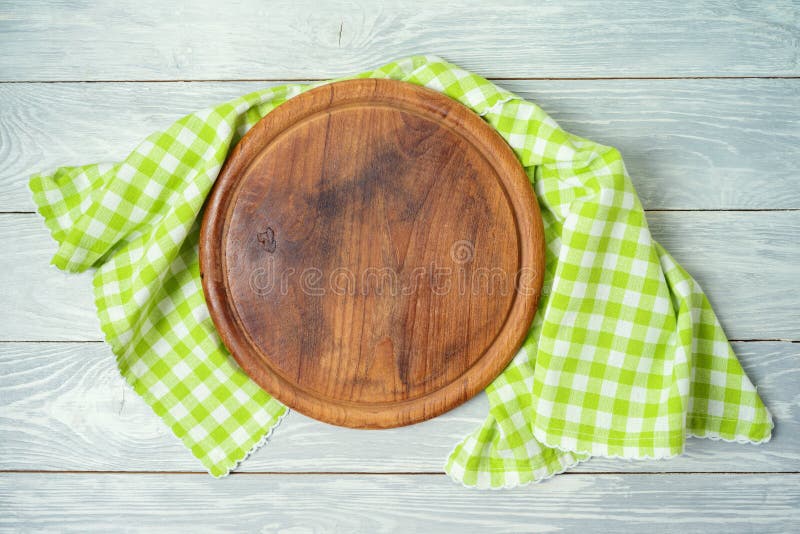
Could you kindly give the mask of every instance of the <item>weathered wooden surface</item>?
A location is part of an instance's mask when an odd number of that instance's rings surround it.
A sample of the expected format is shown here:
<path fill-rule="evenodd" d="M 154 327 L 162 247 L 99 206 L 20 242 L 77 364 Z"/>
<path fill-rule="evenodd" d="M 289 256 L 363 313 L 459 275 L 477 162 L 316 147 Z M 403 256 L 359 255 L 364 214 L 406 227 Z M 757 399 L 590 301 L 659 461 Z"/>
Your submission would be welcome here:
<path fill-rule="evenodd" d="M 110 3 L 47 1 L 34 3 L 0 2 L 0 208 L 0 415 L 0 530 L 284 530 L 461 530 L 704 531 L 713 526 L 727 531 L 790 532 L 800 530 L 800 305 L 800 193 L 797 170 L 800 154 L 799 4 L 796 0 L 755 3 L 703 2 L 489 2 L 323 2 L 308 0 L 265 4 L 252 0 L 237 3 L 125 1 Z M 573 473 L 515 491 L 483 492 L 462 489 L 440 474 L 447 451 L 485 417 L 484 395 L 443 416 L 414 427 L 386 431 L 336 429 L 292 413 L 263 449 L 242 465 L 242 471 L 283 473 L 238 475 L 219 481 L 205 474 L 133 473 L 129 471 L 199 471 L 198 464 L 120 378 L 96 325 L 88 274 L 66 275 L 47 265 L 54 248 L 32 208 L 26 186 L 27 174 L 56 166 L 122 158 L 147 134 L 191 111 L 287 79 L 321 79 L 362 70 L 410 53 L 441 55 L 538 103 L 569 131 L 620 148 L 643 202 L 648 213 L 653 233 L 705 287 L 731 338 L 762 341 L 733 343 L 736 351 L 776 419 L 774 441 L 760 447 L 693 439 L 683 457 L 654 463 L 593 459 Z M 117 80 L 122 83 L 19 83 L 47 81 Z M 185 83 L 176 80 L 263 80 Z"/>
<path fill-rule="evenodd" d="M 800 208 L 800 189 L 797 185 L 797 163 L 800 159 L 800 87 L 798 80 L 775 79 L 693 80 L 501 80 L 496 83 L 540 105 L 570 132 L 619 148 L 646 209 L 755 209 Z M 278 82 L 209 82 L 195 83 L 0 84 L 0 159 L 0 211 L 25 211 L 33 209 L 27 188 L 27 175 L 61 165 L 73 165 L 124 158 L 150 131 L 165 127 L 186 114 Z"/>
<path fill-rule="evenodd" d="M 798 75 L 798 6 L 791 0 L 765 2 L 687 1 L 677 6 L 672 2 L 598 2 L 579 0 L 557 2 L 506 0 L 492 2 L 366 1 L 283 0 L 267 3 L 251 0 L 221 5 L 213 0 L 172 2 L 127 0 L 109 3 L 49 1 L 26 4 L 4 3 L 0 13 L 0 80 L 147 80 L 324 78 L 349 73 L 414 53 L 433 53 L 490 77 L 607 77 L 715 75 L 719 76 Z"/>
<path fill-rule="evenodd" d="M 109 531 L 118 530 L 216 532 L 244 531 L 339 532 L 491 532 L 550 531 L 627 532 L 631 531 L 702 532 L 724 525 L 724 531 L 773 532 L 796 532 L 800 527 L 800 475 L 724 475 L 702 474 L 626 475 L 565 475 L 542 484 L 528 486 L 515 491 L 477 491 L 461 488 L 442 475 L 352 475 L 347 477 L 324 475 L 235 475 L 219 482 L 203 475 L 24 474 L 0 474 L 0 500 L 4 505 L 0 526 L 12 529 L 23 525 L 30 530 Z"/>
<path fill-rule="evenodd" d="M 103 343 L 0 343 L 0 433 L 0 470 L 202 471 L 201 467 L 139 397 L 127 387 L 116 369 L 110 349 Z M 320 423 L 293 412 L 273 435 L 270 442 L 240 466 L 242 472 L 442 472 L 445 457 L 457 441 L 480 425 L 488 410 L 484 394 L 466 404 L 431 421 L 409 427 L 382 431 L 365 431 L 346 429 Z M 800 349 L 800 345 L 780 342 L 735 342 L 734 349 L 776 419 L 776 431 L 771 443 L 757 446 L 690 438 L 685 456 L 656 462 L 596 458 L 575 468 L 576 472 L 706 471 L 711 472 L 800 472 Z"/>

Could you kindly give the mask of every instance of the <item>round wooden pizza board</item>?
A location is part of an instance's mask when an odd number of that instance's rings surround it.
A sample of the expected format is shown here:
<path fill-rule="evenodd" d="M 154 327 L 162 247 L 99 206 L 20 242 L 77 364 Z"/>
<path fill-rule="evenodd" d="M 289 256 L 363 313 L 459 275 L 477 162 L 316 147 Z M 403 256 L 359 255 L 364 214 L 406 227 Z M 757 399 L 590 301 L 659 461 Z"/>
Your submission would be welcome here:
<path fill-rule="evenodd" d="M 204 290 L 210 313 L 222 339 L 242 369 L 270 394 L 299 412 L 328 423 L 359 428 L 394 428 L 431 418 L 462 403 L 486 387 L 509 364 L 529 329 L 540 293 L 544 267 L 544 243 L 541 216 L 529 181 L 517 158 L 500 136 L 476 114 L 448 97 L 416 85 L 389 80 L 361 79 L 323 85 L 286 101 L 254 126 L 231 152 L 207 202 L 201 230 L 200 257 Z"/>

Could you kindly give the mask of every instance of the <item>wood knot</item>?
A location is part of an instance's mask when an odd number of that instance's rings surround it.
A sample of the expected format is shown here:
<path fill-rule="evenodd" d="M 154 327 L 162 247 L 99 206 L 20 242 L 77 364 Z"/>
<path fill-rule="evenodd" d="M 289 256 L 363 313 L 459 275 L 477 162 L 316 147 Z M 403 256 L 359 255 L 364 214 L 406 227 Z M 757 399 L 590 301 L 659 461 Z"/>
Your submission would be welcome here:
<path fill-rule="evenodd" d="M 264 232 L 257 233 L 257 238 L 259 242 L 265 250 L 269 253 L 275 252 L 277 244 L 276 243 L 274 231 L 271 227 L 267 227 Z"/>

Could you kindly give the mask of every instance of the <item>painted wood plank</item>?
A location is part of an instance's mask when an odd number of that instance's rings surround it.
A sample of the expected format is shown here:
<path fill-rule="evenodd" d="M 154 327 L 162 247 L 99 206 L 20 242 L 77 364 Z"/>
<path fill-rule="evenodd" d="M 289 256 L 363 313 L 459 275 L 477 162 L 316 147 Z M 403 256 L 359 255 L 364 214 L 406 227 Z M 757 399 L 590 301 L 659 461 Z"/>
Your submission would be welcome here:
<path fill-rule="evenodd" d="M 202 467 L 120 377 L 109 348 L 102 343 L 0 343 L 0 470 L 203 471 Z M 451 447 L 481 424 L 489 410 L 483 393 L 461 407 L 423 424 L 383 431 L 366 431 L 333 427 L 292 412 L 272 436 L 271 441 L 242 464 L 240 472 L 440 472 Z M 574 469 L 578 472 L 703 471 L 714 472 L 800 472 L 800 344 L 780 342 L 733 343 L 738 356 L 775 418 L 776 430 L 772 442 L 757 446 L 690 438 L 685 456 L 663 461 L 631 461 L 597 458 Z"/>
<path fill-rule="evenodd" d="M 125 0 L 112 3 L 6 1 L 0 9 L 0 80 L 269 79 L 324 77 L 346 74 L 414 53 L 434 53 L 491 77 L 551 77 L 733 75 L 798 75 L 798 6 L 791 0 L 776 0 L 766 4 L 691 0 L 676 8 L 672 2 L 596 2 L 577 0 L 552 3 L 509 0 L 487 3 L 471 2 L 468 8 L 456 2 L 407 1 L 359 2 L 288 0 L 267 4 L 250 0 L 220 6 L 211 0 L 175 3 L 152 0 Z"/>
<path fill-rule="evenodd" d="M 648 217 L 653 234 L 698 281 L 706 290 L 730 339 L 800 339 L 800 310 L 797 306 L 797 279 L 800 254 L 797 237 L 800 226 L 800 211 L 773 211 L 769 212 L 649 212 Z M 87 272 L 77 276 L 62 273 L 48 264 L 55 247 L 37 214 L 0 214 L 0 271 L 3 281 L 0 287 L 0 300 L 9 304 L 0 308 L 0 340 L 68 340 L 80 341 L 101 339 L 93 305 L 90 276 Z"/>
<path fill-rule="evenodd" d="M 478 491 L 461 488 L 442 475 L 392 476 L 269 475 L 237 476 L 218 481 L 202 475 L 167 476 L 163 475 L 7 474 L 0 476 L 0 529 L 79 531 L 107 531 L 126 530 L 212 532 L 249 531 L 336 532 L 480 532 L 561 531 L 620 532 L 632 531 L 697 533 L 724 522 L 726 532 L 792 532 L 800 529 L 800 475 L 626 475 L 570 475 L 511 491 Z"/>
<path fill-rule="evenodd" d="M 781 79 L 737 80 L 575 80 L 500 81 L 501 85 L 539 104 L 571 132 L 619 148 L 644 204 L 648 209 L 719 209 L 800 208 L 800 188 L 796 187 L 796 162 L 800 160 L 800 81 Z M 0 116 L 0 157 L 5 162 L 0 171 L 0 211 L 24 211 L 32 209 L 26 182 L 29 174 L 58 166 L 121 159 L 146 135 L 193 111 L 269 85 L 264 82 L 199 83 L 53 84 L 0 84 L 0 99 L 4 109 Z"/>

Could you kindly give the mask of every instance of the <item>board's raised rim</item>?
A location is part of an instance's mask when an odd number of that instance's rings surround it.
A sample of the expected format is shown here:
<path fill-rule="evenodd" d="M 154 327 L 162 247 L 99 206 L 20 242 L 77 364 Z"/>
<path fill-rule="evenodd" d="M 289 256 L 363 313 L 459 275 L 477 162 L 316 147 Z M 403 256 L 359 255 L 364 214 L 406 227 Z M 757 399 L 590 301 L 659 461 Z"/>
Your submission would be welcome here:
<path fill-rule="evenodd" d="M 202 285 L 210 315 L 223 342 L 239 365 L 259 386 L 289 407 L 316 419 L 336 425 L 360 428 L 388 428 L 420 422 L 445 412 L 464 402 L 485 388 L 506 367 L 524 340 L 535 313 L 541 291 L 544 269 L 544 242 L 542 221 L 537 202 L 527 175 L 511 149 L 495 130 L 476 114 L 458 102 L 438 92 L 415 84 L 385 79 L 352 79 L 319 86 L 290 99 L 265 116 L 246 134 L 229 155 L 207 200 L 201 225 L 199 254 Z M 426 395 L 403 401 L 366 404 L 321 398 L 306 391 L 271 369 L 249 338 L 227 293 L 224 248 L 213 244 L 223 244 L 239 180 L 253 161 L 247 149 L 256 149 L 256 154 L 294 124 L 333 107 L 354 105 L 359 102 L 370 102 L 403 107 L 409 111 L 434 117 L 466 139 L 494 168 L 512 208 L 519 246 L 519 267 L 534 273 L 536 280 L 526 296 L 517 291 L 502 328 L 483 355 L 457 379 Z"/>

